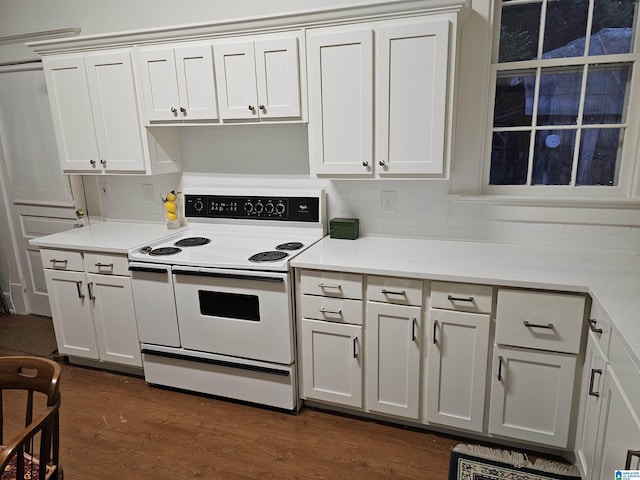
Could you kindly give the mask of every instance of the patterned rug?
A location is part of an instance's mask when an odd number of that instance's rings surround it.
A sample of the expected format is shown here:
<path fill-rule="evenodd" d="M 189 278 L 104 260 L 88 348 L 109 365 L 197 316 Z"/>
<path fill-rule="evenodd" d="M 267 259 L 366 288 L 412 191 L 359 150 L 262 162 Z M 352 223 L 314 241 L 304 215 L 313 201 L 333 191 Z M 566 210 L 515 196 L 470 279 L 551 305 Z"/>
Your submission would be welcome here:
<path fill-rule="evenodd" d="M 531 463 L 523 453 L 490 448 L 477 445 L 458 444 L 452 451 L 451 456 L 448 480 L 544 480 L 548 479 L 565 480 L 578 480 L 580 476 L 575 466 L 559 462 L 537 459 L 535 463 Z"/>

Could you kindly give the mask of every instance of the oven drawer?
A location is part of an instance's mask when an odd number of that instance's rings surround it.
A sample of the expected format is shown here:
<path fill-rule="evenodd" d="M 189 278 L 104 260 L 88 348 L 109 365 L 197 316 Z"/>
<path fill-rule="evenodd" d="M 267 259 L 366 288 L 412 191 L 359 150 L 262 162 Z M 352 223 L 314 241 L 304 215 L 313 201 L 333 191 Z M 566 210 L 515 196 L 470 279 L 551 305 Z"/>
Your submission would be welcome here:
<path fill-rule="evenodd" d="M 303 295 L 301 312 L 303 317 L 313 319 L 343 323 L 363 325 L 363 311 L 362 302 L 358 300 L 345 299 L 307 295 Z"/>
<path fill-rule="evenodd" d="M 378 302 L 408 305 L 421 306 L 423 302 L 423 283 L 421 280 L 392 277 L 373 276 L 369 276 L 367 282 L 367 296 L 368 300 Z"/>
<path fill-rule="evenodd" d="M 490 313 L 492 309 L 493 291 L 492 287 L 484 285 L 441 282 L 433 282 L 431 292 L 431 306 L 435 308 L 462 311 L 476 313 Z"/>
<path fill-rule="evenodd" d="M 128 263 L 128 259 L 126 255 L 103 254 L 99 253 L 84 253 L 86 272 L 93 273 L 114 275 L 129 276 Z"/>
<path fill-rule="evenodd" d="M 499 289 L 497 301 L 496 322 L 496 344 L 578 354 L 580 348 L 581 339 L 584 323 L 585 299 L 583 295 L 520 290 Z"/>
<path fill-rule="evenodd" d="M 358 274 L 309 270 L 303 270 L 301 276 L 301 289 L 303 294 L 356 299 L 363 299 L 363 289 L 362 275 Z"/>
<path fill-rule="evenodd" d="M 81 252 L 77 251 L 54 250 L 48 249 L 42 249 L 40 250 L 43 267 L 57 270 L 80 271 L 84 271 L 83 261 Z"/>

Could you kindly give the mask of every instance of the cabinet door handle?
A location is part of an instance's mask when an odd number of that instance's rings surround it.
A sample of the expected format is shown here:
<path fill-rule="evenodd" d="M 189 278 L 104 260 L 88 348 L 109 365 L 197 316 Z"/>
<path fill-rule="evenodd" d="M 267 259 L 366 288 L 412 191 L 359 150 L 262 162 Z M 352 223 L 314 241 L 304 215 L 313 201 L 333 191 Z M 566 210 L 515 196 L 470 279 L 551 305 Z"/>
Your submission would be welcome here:
<path fill-rule="evenodd" d="M 101 268 L 103 267 L 110 268 L 112 269 L 114 265 L 113 263 L 105 264 L 99 262 L 95 264 L 96 267 Z"/>
<path fill-rule="evenodd" d="M 417 337 L 416 336 L 417 318 L 414 317 L 412 320 L 412 341 L 414 341 L 415 342 Z"/>
<path fill-rule="evenodd" d="M 369 166 L 369 162 L 365 160 L 365 161 L 362 162 L 362 164 L 364 167 L 368 167 Z"/>
<path fill-rule="evenodd" d="M 354 337 L 353 340 L 353 358 L 355 359 L 358 357 L 357 344 L 358 337 Z"/>
<path fill-rule="evenodd" d="M 101 159 L 100 162 L 103 167 L 106 167 L 107 161 L 105 159 Z"/>
<path fill-rule="evenodd" d="M 453 301 L 468 302 L 472 303 L 474 302 L 474 298 L 473 296 L 465 297 L 456 297 L 451 295 L 447 295 L 449 296 L 447 297 L 449 301 Z"/>
<path fill-rule="evenodd" d="M 550 329 L 554 329 L 554 327 L 553 323 L 549 323 L 545 325 L 543 324 L 537 324 L 531 323 L 527 321 L 524 321 L 523 323 L 525 327 L 532 328 Z"/>
<path fill-rule="evenodd" d="M 51 259 L 50 261 L 53 265 L 54 269 L 57 264 L 62 264 L 62 266 L 66 267 L 68 262 L 68 260 L 67 259 L 61 260 L 55 259 Z"/>
<path fill-rule="evenodd" d="M 594 383 L 596 374 L 602 375 L 602 370 L 600 369 L 591 369 L 590 381 L 589 386 L 589 390 L 588 395 L 590 396 L 599 397 L 600 393 L 593 390 Z"/>
<path fill-rule="evenodd" d="M 397 291 L 393 290 L 390 290 L 383 288 L 382 287 L 381 292 L 382 294 L 395 295 L 406 296 L 406 291 L 404 290 Z"/>
<path fill-rule="evenodd" d="M 184 115 L 182 116 L 186 116 L 186 109 L 184 107 L 180 107 L 180 112 Z"/>
<path fill-rule="evenodd" d="M 503 357 L 504 356 L 499 356 L 499 361 L 498 376 L 497 374 L 498 381 L 502 381 L 503 380 L 502 373 Z"/>
<path fill-rule="evenodd" d="M 438 324 L 438 320 L 434 320 L 433 331 L 433 343 L 434 345 L 437 344 L 437 339 L 436 335 Z"/>
<path fill-rule="evenodd" d="M 89 162 L 91 165 L 91 166 L 95 168 L 96 164 L 96 161 L 92 159 L 90 159 Z"/>
<path fill-rule="evenodd" d="M 322 313 L 326 313 L 330 314 L 341 315 L 341 309 L 335 310 L 326 309 L 325 307 L 322 307 L 318 310 Z"/>
<path fill-rule="evenodd" d="M 385 166 L 385 164 L 386 164 L 384 160 L 380 160 L 379 163 L 380 166 Z"/>
<path fill-rule="evenodd" d="M 95 296 L 93 294 L 93 282 L 89 282 L 87 286 L 88 287 L 89 299 L 91 300 L 95 300 Z"/>
<path fill-rule="evenodd" d="M 336 284 L 326 284 L 323 282 L 321 282 L 317 285 L 322 289 L 328 288 L 337 289 L 341 289 L 341 285 L 340 283 Z"/>
<path fill-rule="evenodd" d="M 628 450 L 627 453 L 625 465 L 625 470 L 632 470 L 631 465 L 632 458 L 635 456 L 640 458 L 640 450 Z"/>
<path fill-rule="evenodd" d="M 263 111 L 263 112 L 267 110 L 266 109 L 265 105 L 261 104 L 260 106 L 259 104 L 259 109 Z"/>
<path fill-rule="evenodd" d="M 255 107 L 253 105 L 249 105 L 248 108 L 251 112 L 254 112 L 255 111 Z"/>
<path fill-rule="evenodd" d="M 601 335 L 603 333 L 603 329 L 599 328 L 596 328 L 597 320 L 593 319 L 587 319 L 587 322 L 590 330 L 593 332 Z"/>
<path fill-rule="evenodd" d="M 78 296 L 80 299 L 84 299 L 85 297 L 81 290 L 82 281 L 76 281 L 76 284 Z"/>
<path fill-rule="evenodd" d="M 175 107 L 171 107 L 170 111 L 175 115 L 177 114 L 177 109 Z"/>

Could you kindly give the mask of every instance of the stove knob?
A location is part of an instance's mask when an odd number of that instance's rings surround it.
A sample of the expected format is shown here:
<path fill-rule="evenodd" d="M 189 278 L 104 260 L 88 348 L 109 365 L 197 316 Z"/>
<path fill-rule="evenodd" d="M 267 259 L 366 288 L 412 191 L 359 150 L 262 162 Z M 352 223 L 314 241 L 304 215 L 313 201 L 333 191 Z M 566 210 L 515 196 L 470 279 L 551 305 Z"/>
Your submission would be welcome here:
<path fill-rule="evenodd" d="M 277 214 L 282 215 L 285 211 L 286 207 L 285 207 L 284 203 L 280 202 L 276 205 L 275 209 Z"/>
<path fill-rule="evenodd" d="M 253 210 L 253 205 L 251 202 L 247 201 L 244 205 L 244 211 L 248 214 L 252 212 Z"/>
<path fill-rule="evenodd" d="M 265 210 L 267 214 L 271 214 L 274 212 L 275 208 L 273 204 L 271 203 L 267 203 L 265 207 Z"/>
<path fill-rule="evenodd" d="M 261 214 L 264 210 L 264 205 L 261 203 L 257 203 L 255 206 L 255 210 L 257 214 Z"/>
<path fill-rule="evenodd" d="M 194 208 L 197 212 L 201 212 L 203 210 L 204 206 L 203 202 L 199 200 L 194 203 Z"/>

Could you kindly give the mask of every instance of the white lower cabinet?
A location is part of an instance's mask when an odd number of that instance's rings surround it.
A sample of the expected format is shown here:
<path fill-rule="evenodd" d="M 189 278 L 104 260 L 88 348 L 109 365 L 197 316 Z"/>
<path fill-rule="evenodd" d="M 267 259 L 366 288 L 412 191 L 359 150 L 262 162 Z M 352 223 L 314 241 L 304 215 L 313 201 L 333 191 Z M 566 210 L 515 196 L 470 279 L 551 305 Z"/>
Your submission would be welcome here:
<path fill-rule="evenodd" d="M 135 367 L 142 367 L 140 348 L 138 337 L 130 278 L 126 269 L 127 261 L 126 255 L 96 254 L 66 251 L 46 250 L 42 249 L 42 254 L 45 276 L 59 353 L 80 359 L 96 360 L 107 363 Z"/>
<path fill-rule="evenodd" d="M 357 325 L 350 325 L 306 319 L 302 319 L 302 346 L 303 356 L 302 360 L 303 368 L 302 396 L 307 399 L 315 399 L 358 408 L 362 407 L 362 327 Z"/>
<path fill-rule="evenodd" d="M 526 441 L 563 448 L 567 447 L 572 407 L 572 402 L 576 362 L 575 355 L 561 353 L 540 351 L 511 347 L 496 346 L 494 354 L 489 423 L 489 433 Z"/>
<path fill-rule="evenodd" d="M 421 307 L 367 302 L 366 331 L 366 406 L 369 411 L 382 413 L 414 419 L 419 418 L 420 392 L 420 357 Z"/>

